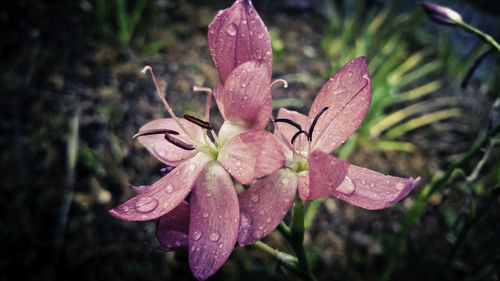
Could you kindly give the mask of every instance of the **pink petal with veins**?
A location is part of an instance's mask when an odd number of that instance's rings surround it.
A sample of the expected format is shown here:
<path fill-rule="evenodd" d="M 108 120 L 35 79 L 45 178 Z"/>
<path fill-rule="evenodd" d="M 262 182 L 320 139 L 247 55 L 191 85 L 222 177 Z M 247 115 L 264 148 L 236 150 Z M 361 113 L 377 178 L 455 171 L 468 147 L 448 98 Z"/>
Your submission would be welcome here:
<path fill-rule="evenodd" d="M 253 7 L 250 1 L 236 1 L 230 8 L 220 11 L 208 28 L 208 40 L 211 54 L 218 70 L 221 81 L 224 85 L 228 77 L 233 70 L 238 66 L 248 61 L 257 60 L 265 66 L 269 75 L 271 75 L 272 69 L 272 51 L 269 34 L 263 22 Z"/>
<path fill-rule="evenodd" d="M 241 219 L 238 237 L 238 242 L 240 246 L 245 246 L 253 243 L 261 239 L 274 230 L 287 213 L 294 199 L 297 187 L 297 176 L 292 172 L 284 169 L 280 169 L 275 173 L 257 181 L 248 189 L 239 196 L 240 216 Z"/>
<path fill-rule="evenodd" d="M 394 204 L 403 198 L 414 188 L 420 183 L 420 178 L 415 179 L 411 178 L 403 178 L 385 175 L 372 170 L 353 165 L 350 165 L 347 171 L 347 175 L 342 183 L 336 190 L 332 190 L 331 194 L 353 205 L 372 210 L 386 208 Z"/>
<path fill-rule="evenodd" d="M 272 112 L 272 102 L 270 86 L 270 75 L 264 64 L 260 65 L 255 61 L 249 61 L 235 68 L 224 85 L 218 84 L 213 93 L 221 113 L 225 120 L 235 122 L 248 129 L 263 129 L 267 124 Z"/>
<path fill-rule="evenodd" d="M 330 107 L 319 119 L 313 132 L 312 141 L 313 150 L 320 150 L 324 152 L 329 153 L 339 146 L 352 135 L 361 123 L 369 108 L 371 100 L 371 79 L 366 66 L 366 59 L 362 56 L 349 62 L 332 77 L 322 88 L 315 99 L 308 115 L 308 125 L 310 125 L 317 114 L 325 107 Z"/>
<path fill-rule="evenodd" d="M 196 279 L 205 280 L 216 272 L 225 262 L 231 253 L 235 245 L 237 237 L 239 222 L 239 211 L 237 195 L 231 179 L 228 173 L 219 164 L 211 163 L 200 176 L 195 186 L 191 195 L 190 208 L 191 206 L 189 233 L 189 262 L 191 270 Z"/>
<path fill-rule="evenodd" d="M 303 171 L 297 174 L 297 180 L 298 192 L 299 196 L 302 201 L 306 201 L 309 196 L 310 192 L 309 181 L 309 172 L 307 171 Z"/>
<path fill-rule="evenodd" d="M 312 200 L 324 197 L 335 191 L 345 178 L 349 164 L 345 161 L 339 159 L 330 154 L 324 153 L 319 151 L 315 151 L 309 155 L 309 187 L 310 191 L 307 197 L 307 200 Z"/>
<path fill-rule="evenodd" d="M 149 150 L 157 159 L 166 164 L 176 166 L 181 162 L 194 156 L 198 152 L 195 150 L 186 150 L 178 147 L 172 144 L 165 139 L 163 134 L 157 134 L 155 135 L 150 135 L 140 136 L 137 140 Z M 165 118 L 163 119 L 157 119 L 147 123 L 140 128 L 139 132 L 148 130 L 167 129 L 176 131 L 180 134 L 175 136 L 175 137 L 187 143 L 192 143 L 188 136 L 184 133 L 176 122 L 171 118 Z M 203 129 L 200 127 L 184 119 L 179 119 L 186 129 L 189 130 L 190 134 L 198 140 L 203 141 Z"/>
<path fill-rule="evenodd" d="M 178 248 L 187 247 L 188 245 L 189 222 L 190 214 L 189 204 L 184 200 L 171 211 L 164 215 L 160 217 L 157 226 L 157 230 L 156 235 L 158 240 L 161 245 L 167 249 L 174 249 Z"/>
<path fill-rule="evenodd" d="M 155 219 L 169 212 L 182 202 L 187 195 L 191 190 L 197 178 L 211 158 L 203 153 L 198 153 L 197 155 L 179 165 L 171 172 L 156 182 L 150 187 L 145 190 L 141 194 L 134 197 L 121 205 L 110 210 L 110 214 L 122 220 L 137 221 L 143 221 Z"/>
<path fill-rule="evenodd" d="M 292 110 L 288 110 L 284 108 L 280 108 L 278 112 L 277 119 L 282 118 L 291 120 L 300 125 L 303 130 L 306 130 L 307 116 L 298 112 Z M 297 128 L 289 124 L 282 122 L 277 122 L 276 126 L 278 127 L 279 131 L 275 129 L 274 134 L 281 139 L 286 143 L 291 143 L 292 137 L 298 132 Z M 306 151 L 308 144 L 306 136 L 302 133 L 295 141 L 295 146 L 296 150 L 301 151 Z"/>
<path fill-rule="evenodd" d="M 273 173 L 282 167 L 285 163 L 285 159 L 281 151 L 280 145 L 276 138 L 270 133 L 263 130 L 251 131 L 234 136 L 225 143 L 218 155 L 218 162 L 237 180 L 243 184 L 247 184 L 256 179 Z"/>

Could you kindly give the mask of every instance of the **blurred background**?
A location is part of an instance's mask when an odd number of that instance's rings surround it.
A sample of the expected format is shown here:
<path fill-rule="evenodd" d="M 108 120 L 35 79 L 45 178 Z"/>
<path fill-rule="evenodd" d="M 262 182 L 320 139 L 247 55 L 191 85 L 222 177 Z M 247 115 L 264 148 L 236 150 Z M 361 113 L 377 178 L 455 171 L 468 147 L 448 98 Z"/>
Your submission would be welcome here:
<path fill-rule="evenodd" d="M 111 217 L 106 211 L 133 196 L 127 184 L 148 185 L 160 178 L 162 165 L 130 138 L 148 120 L 167 116 L 149 76 L 139 73 L 144 65 L 152 65 L 163 88 L 168 84 L 167 97 L 177 113 L 203 117 L 205 95 L 191 91 L 193 86 L 214 87 L 219 79 L 208 50 L 207 29 L 217 10 L 229 7 L 233 1 L 125 0 L 29 1 L 2 1 L 0 5 L 0 107 L 0 173 L 2 180 L 0 198 L 0 280 L 193 280 L 187 261 L 187 251 L 163 252 L 155 238 L 155 222 L 124 222 Z M 370 111 L 357 133 L 334 153 L 350 162 L 396 176 L 423 178 L 422 182 L 406 199 L 386 210 L 366 211 L 330 197 L 309 203 L 306 243 L 314 273 L 319 280 L 498 280 L 500 267 L 499 150 L 494 141 L 483 151 L 467 161 L 422 202 L 422 211 L 411 224 L 402 224 L 424 187 L 456 161 L 499 120 L 492 106 L 500 92 L 499 56 L 473 35 L 452 27 L 438 25 L 428 19 L 415 1 L 255 0 L 254 4 L 268 28 L 274 53 L 273 79 L 284 78 L 290 87 L 273 90 L 275 106 L 297 109 L 305 114 L 323 83 L 345 63 L 358 56 L 366 55 L 373 81 L 373 99 Z M 258 249 L 236 247 L 230 259 L 210 280 L 292 280 L 297 278 Z M 484 1 L 438 1 L 460 12 L 465 21 L 498 38 L 500 19 L 500 4 Z M 278 232 L 263 239 L 271 246 L 292 253 Z M 212 124 L 220 125 L 221 119 L 213 105 Z M 471 75 L 466 74 L 474 63 L 479 66 Z M 403 241 L 399 249 L 394 247 L 397 236 Z"/>

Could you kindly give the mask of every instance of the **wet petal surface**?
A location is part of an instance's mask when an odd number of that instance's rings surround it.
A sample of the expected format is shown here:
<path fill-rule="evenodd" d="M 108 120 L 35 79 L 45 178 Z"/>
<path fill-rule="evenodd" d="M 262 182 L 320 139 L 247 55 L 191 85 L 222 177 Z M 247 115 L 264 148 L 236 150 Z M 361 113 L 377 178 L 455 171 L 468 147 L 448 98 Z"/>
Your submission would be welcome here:
<path fill-rule="evenodd" d="M 162 216 L 160 218 L 158 222 L 156 235 L 159 242 L 164 248 L 169 249 L 173 249 L 180 248 L 188 246 L 188 239 L 189 225 L 190 211 L 188 203 L 185 200 L 178 205 L 173 210 Z"/>
<path fill-rule="evenodd" d="M 220 84 L 215 88 L 214 95 L 219 108 L 224 119 L 239 124 L 247 129 L 263 129 L 267 124 L 272 112 L 272 102 L 270 84 L 270 74 L 264 65 L 259 64 L 257 61 L 249 61 L 237 67 L 231 74 L 224 85 Z"/>
<path fill-rule="evenodd" d="M 295 174 L 285 169 L 281 169 L 275 173 L 257 181 L 247 190 L 239 196 L 240 212 L 241 219 L 238 237 L 238 241 L 239 245 L 244 246 L 251 244 L 261 239 L 274 230 L 287 213 L 295 197 L 297 186 L 297 178 Z"/>
<path fill-rule="evenodd" d="M 339 146 L 352 135 L 361 123 L 369 108 L 371 100 L 371 79 L 366 66 L 366 59 L 362 56 L 349 62 L 325 83 L 315 99 L 308 115 L 308 127 L 311 124 L 313 119 L 323 108 L 328 107 L 328 109 L 319 119 L 314 130 L 312 140 L 313 149 L 329 153 Z"/>
<path fill-rule="evenodd" d="M 341 185 L 337 189 L 332 190 L 331 194 L 353 205 L 372 210 L 387 208 L 403 198 L 414 188 L 420 183 L 420 178 L 415 179 L 411 178 L 404 178 L 385 175 L 381 173 L 354 165 L 350 165 L 347 171 L 347 175 Z"/>
<path fill-rule="evenodd" d="M 178 166 L 170 173 L 163 177 L 141 193 L 133 198 L 109 211 L 111 215 L 123 220 L 138 221 L 142 221 L 155 219 L 169 212 L 182 202 L 187 195 L 191 190 L 197 178 L 211 158 L 202 153 L 199 153 L 192 158 L 184 162 Z"/>
<path fill-rule="evenodd" d="M 200 176 L 192 192 L 190 204 L 191 209 L 189 233 L 189 264 L 195 278 L 202 280 L 206 279 L 216 272 L 225 262 L 234 248 L 236 242 L 239 222 L 239 211 L 237 195 L 230 177 L 223 167 L 215 163 L 211 163 Z"/>
<path fill-rule="evenodd" d="M 220 11 L 208 28 L 208 40 L 211 54 L 219 73 L 220 79 L 224 85 L 228 77 L 233 70 L 239 65 L 251 60 L 257 60 L 262 64 L 264 64 L 269 74 L 272 72 L 272 50 L 269 35 L 263 22 L 255 10 L 250 1 L 236 1 L 230 8 Z"/>
<path fill-rule="evenodd" d="M 246 132 L 233 137 L 226 142 L 219 153 L 218 160 L 231 175 L 242 184 L 247 184 L 256 179 L 273 173 L 282 167 L 285 163 L 285 159 L 281 151 L 280 145 L 276 138 L 270 133 L 263 130 Z"/>
<path fill-rule="evenodd" d="M 318 151 L 315 151 L 309 155 L 309 187 L 310 191 L 307 197 L 307 200 L 311 200 L 327 196 L 337 189 L 338 187 L 343 181 L 346 175 L 349 164 L 345 161 L 337 158 L 330 154 Z"/>

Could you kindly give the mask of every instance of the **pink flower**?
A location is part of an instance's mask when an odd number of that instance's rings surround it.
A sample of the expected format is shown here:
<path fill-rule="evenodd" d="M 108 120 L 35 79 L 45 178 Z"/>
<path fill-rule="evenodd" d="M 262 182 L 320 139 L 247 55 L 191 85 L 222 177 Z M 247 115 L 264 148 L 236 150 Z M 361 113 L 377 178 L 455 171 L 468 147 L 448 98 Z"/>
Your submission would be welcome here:
<path fill-rule="evenodd" d="M 301 200 L 311 200 L 332 195 L 353 205 L 372 210 L 385 208 L 397 202 L 407 195 L 420 181 L 420 179 L 404 178 L 389 176 L 351 164 L 337 158 L 330 153 L 344 142 L 357 129 L 369 108 L 371 97 L 371 79 L 367 70 L 365 58 L 360 57 L 349 62 L 332 77 L 322 88 L 313 102 L 308 116 L 291 110 L 280 109 L 276 121 L 275 135 L 281 139 L 287 160 L 286 168 L 259 180 L 239 196 L 241 219 L 238 241 L 240 245 L 247 245 L 259 240 L 273 230 L 283 218 L 292 203 L 297 189 Z"/>
<path fill-rule="evenodd" d="M 110 211 L 113 216 L 125 220 L 140 221 L 158 219 L 157 237 L 162 245 L 169 249 L 188 246 L 190 268 L 197 279 L 204 280 L 216 272 L 228 258 L 236 242 L 240 218 L 238 200 L 231 176 L 243 184 L 248 184 L 256 179 L 274 173 L 286 163 L 278 141 L 274 135 L 264 130 L 271 116 L 272 107 L 271 92 L 271 65 L 272 59 L 270 42 L 264 25 L 249 1 L 236 1 L 230 8 L 220 12 L 209 28 L 209 45 L 221 79 L 213 92 L 219 109 L 225 121 L 217 136 L 208 122 L 211 90 L 203 89 L 209 93 L 204 121 L 191 116 L 177 118 L 163 96 L 153 76 L 161 99 L 172 117 L 155 120 L 143 125 L 135 137 L 161 162 L 176 167 L 162 178 L 148 187 L 136 187 L 138 195 Z M 190 194 L 189 204 L 185 199 Z M 213 141 L 208 134 L 210 130 Z"/>

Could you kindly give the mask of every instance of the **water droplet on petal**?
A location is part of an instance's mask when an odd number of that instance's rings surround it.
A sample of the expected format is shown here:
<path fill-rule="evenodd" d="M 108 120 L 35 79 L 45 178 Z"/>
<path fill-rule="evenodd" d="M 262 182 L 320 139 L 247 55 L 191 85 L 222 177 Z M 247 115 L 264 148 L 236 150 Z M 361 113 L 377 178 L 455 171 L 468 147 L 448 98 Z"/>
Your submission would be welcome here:
<path fill-rule="evenodd" d="M 343 181 L 336 189 L 338 191 L 343 193 L 347 195 L 352 194 L 354 191 L 355 187 L 351 179 L 347 176 L 346 176 Z"/>
<path fill-rule="evenodd" d="M 272 219 L 271 217 L 268 217 L 266 220 L 267 223 L 271 223 Z"/>
<path fill-rule="evenodd" d="M 223 248 L 223 244 L 221 242 L 218 246 L 219 248 Z"/>
<path fill-rule="evenodd" d="M 175 244 L 177 247 L 181 246 L 181 241 L 179 240 L 178 239 L 175 243 Z"/>
<path fill-rule="evenodd" d="M 242 22 L 243 24 L 247 24 L 247 20 L 243 20 Z"/>
<path fill-rule="evenodd" d="M 240 167 L 242 164 L 242 162 L 238 160 L 235 164 L 236 166 Z"/>
<path fill-rule="evenodd" d="M 254 203 L 258 203 L 259 200 L 259 196 L 256 194 L 255 194 L 251 197 L 251 201 Z"/>
<path fill-rule="evenodd" d="M 405 188 L 406 184 L 403 182 L 399 182 L 399 183 L 395 185 L 395 188 L 398 190 L 403 190 Z"/>
<path fill-rule="evenodd" d="M 202 232 L 198 230 L 196 230 L 193 234 L 193 239 L 195 240 L 199 240 L 201 237 L 202 236 Z"/>
<path fill-rule="evenodd" d="M 129 211 L 129 207 L 127 206 L 123 206 L 122 210 L 125 212 L 128 212 Z"/>
<path fill-rule="evenodd" d="M 369 187 L 370 185 L 370 188 L 374 188 L 375 186 L 375 184 L 374 183 L 370 183 Z"/>
<path fill-rule="evenodd" d="M 262 39 L 264 35 L 264 33 L 260 33 L 257 35 L 259 39 Z"/>
<path fill-rule="evenodd" d="M 216 231 L 212 233 L 209 237 L 210 240 L 214 242 L 218 241 L 220 238 L 220 233 L 217 231 Z"/>
<path fill-rule="evenodd" d="M 259 215 L 264 215 L 265 211 L 262 209 L 258 211 Z"/>
<path fill-rule="evenodd" d="M 282 184 L 285 185 L 287 185 L 290 181 L 290 179 L 289 178 L 285 178 L 282 180 Z"/>
<path fill-rule="evenodd" d="M 142 197 L 135 203 L 135 207 L 137 211 L 144 213 L 150 212 L 152 211 L 158 206 L 159 202 L 155 198 L 149 197 Z"/>
<path fill-rule="evenodd" d="M 211 197 L 213 195 L 212 191 L 207 189 L 205 193 L 207 197 Z"/>
<path fill-rule="evenodd" d="M 210 215 L 209 214 L 208 212 L 204 212 L 203 215 L 204 218 L 206 218 Z"/>
<path fill-rule="evenodd" d="M 227 27 L 226 32 L 231 36 L 235 36 L 237 31 L 237 27 L 235 23 L 232 23 Z"/>
<path fill-rule="evenodd" d="M 172 193 L 174 188 L 172 184 L 170 183 L 168 184 L 167 185 L 165 189 L 167 193 Z"/>

